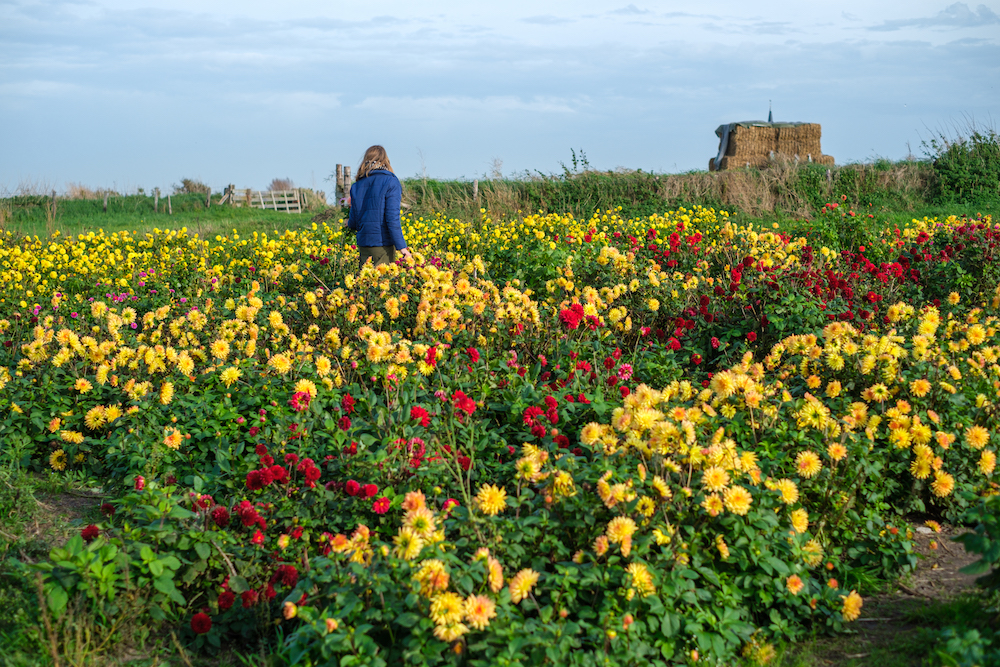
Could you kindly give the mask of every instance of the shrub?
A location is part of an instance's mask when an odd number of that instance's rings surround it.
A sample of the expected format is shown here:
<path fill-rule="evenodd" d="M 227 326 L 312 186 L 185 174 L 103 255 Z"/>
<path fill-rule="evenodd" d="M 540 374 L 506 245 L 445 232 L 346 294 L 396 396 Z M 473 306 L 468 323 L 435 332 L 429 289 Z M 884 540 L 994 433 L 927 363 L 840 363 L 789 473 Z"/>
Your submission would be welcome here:
<path fill-rule="evenodd" d="M 294 189 L 294 182 L 289 178 L 274 178 L 268 186 L 268 190 L 273 191 L 281 191 Z"/>
<path fill-rule="evenodd" d="M 211 188 L 207 185 L 199 180 L 195 179 L 183 178 L 179 185 L 173 185 L 174 194 L 198 194 L 207 195 L 211 193 Z"/>
<path fill-rule="evenodd" d="M 948 137 L 943 134 L 925 143 L 925 149 L 933 160 L 934 169 L 937 176 L 936 198 L 940 203 L 959 202 L 969 203 L 982 200 L 991 201 L 1000 197 L 1000 136 L 992 129 L 979 130 L 973 124 L 970 128 L 968 136 Z"/>

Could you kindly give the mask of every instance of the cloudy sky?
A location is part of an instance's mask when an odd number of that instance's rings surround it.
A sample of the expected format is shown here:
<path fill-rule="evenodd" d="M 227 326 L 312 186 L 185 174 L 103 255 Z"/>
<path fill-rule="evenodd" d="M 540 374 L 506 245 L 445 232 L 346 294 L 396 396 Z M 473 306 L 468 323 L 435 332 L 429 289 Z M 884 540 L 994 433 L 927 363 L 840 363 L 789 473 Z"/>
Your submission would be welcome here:
<path fill-rule="evenodd" d="M 31 184 L 62 190 L 71 182 L 96 187 L 167 189 L 184 177 L 201 179 L 220 191 L 227 183 L 262 189 L 275 177 L 290 177 L 299 186 L 329 189 L 327 179 L 337 162 L 356 165 L 368 145 L 383 143 L 399 175 L 470 179 L 487 175 L 499 161 L 505 175 L 526 171 L 559 172 L 576 148 L 598 169 L 633 168 L 670 173 L 704 168 L 718 148 L 714 130 L 722 122 L 766 118 L 771 99 L 776 120 L 822 123 L 823 149 L 840 163 L 921 154 L 920 141 L 969 121 L 996 127 L 1000 117 L 1000 0 L 982 4 L 936 0 L 809 2 L 598 2 L 591 0 L 507 0 L 501 3 L 382 0 L 378 2 L 218 0 L 0 0 L 0 194 Z"/>

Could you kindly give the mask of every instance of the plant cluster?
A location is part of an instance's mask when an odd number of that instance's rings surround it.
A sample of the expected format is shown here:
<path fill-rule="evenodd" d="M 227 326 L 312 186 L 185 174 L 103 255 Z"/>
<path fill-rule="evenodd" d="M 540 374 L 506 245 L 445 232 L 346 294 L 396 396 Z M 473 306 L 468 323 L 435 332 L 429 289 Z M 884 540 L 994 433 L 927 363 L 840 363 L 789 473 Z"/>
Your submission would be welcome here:
<path fill-rule="evenodd" d="M 26 570 L 43 575 L 45 607 L 57 618 L 82 605 L 110 626 L 119 617 L 150 619 L 205 653 L 262 637 L 287 664 L 440 664 L 673 664 L 738 656 L 763 664 L 774 655 L 773 641 L 815 630 L 838 631 L 860 616 L 859 570 L 891 577 L 917 562 L 903 513 L 916 509 L 955 518 L 976 498 L 996 494 L 996 404 L 1000 382 L 1000 277 L 994 248 L 1000 229 L 989 219 L 924 220 L 874 236 L 863 248 L 814 246 L 812 240 L 740 225 L 707 208 L 627 220 L 612 210 L 585 220 L 553 215 L 475 221 L 404 218 L 414 260 L 357 272 L 357 253 L 339 228 L 203 239 L 181 230 L 0 240 L 0 436 L 24 467 L 96 478 L 113 497 L 102 508 L 103 518 Z"/>

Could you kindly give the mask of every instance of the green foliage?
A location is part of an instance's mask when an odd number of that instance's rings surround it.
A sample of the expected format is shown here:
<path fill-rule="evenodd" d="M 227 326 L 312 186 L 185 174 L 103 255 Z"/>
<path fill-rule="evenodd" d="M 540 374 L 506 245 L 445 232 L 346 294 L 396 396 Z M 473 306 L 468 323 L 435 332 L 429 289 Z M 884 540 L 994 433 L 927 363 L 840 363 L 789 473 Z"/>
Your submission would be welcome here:
<path fill-rule="evenodd" d="M 925 144 L 925 148 L 932 159 L 937 181 L 935 197 L 938 202 L 955 202 L 972 203 L 982 201 L 994 201 L 1000 197 L 1000 136 L 992 129 L 981 130 L 972 125 L 967 135 L 950 138 L 942 133 Z"/>
<path fill-rule="evenodd" d="M 935 657 L 940 665 L 947 667 L 979 667 L 1000 664 L 1000 631 L 995 632 L 992 637 L 988 633 L 983 633 L 975 629 L 971 629 L 964 632 L 954 628 L 948 628 L 941 634 L 941 644 L 935 650 Z"/>
<path fill-rule="evenodd" d="M 1000 495 L 994 495 L 981 500 L 966 512 L 965 520 L 974 526 L 974 532 L 965 533 L 955 538 L 969 552 L 981 556 L 978 561 L 963 568 L 963 573 L 984 575 L 977 582 L 989 590 L 1000 591 Z"/>
<path fill-rule="evenodd" d="M 245 232 L 280 229 L 293 229 L 310 226 L 312 213 L 290 213 L 216 205 L 217 196 L 206 209 L 204 194 L 180 194 L 172 197 L 172 216 L 166 212 L 166 197 L 161 195 L 158 210 L 154 210 L 154 198 L 143 194 L 131 195 L 112 194 L 108 201 L 108 211 L 104 212 L 102 199 L 58 199 L 54 215 L 51 211 L 51 198 L 42 196 L 22 196 L 1 200 L 10 209 L 2 225 L 4 229 L 18 234 L 46 236 L 55 231 L 71 236 L 102 229 L 109 232 L 122 231 L 141 233 L 149 232 L 156 228 L 187 228 L 192 232 L 208 236 L 231 233 L 235 229 Z"/>
<path fill-rule="evenodd" d="M 196 194 L 204 196 L 211 194 L 211 187 L 197 179 L 183 178 L 180 183 L 173 185 L 174 195 L 185 194 L 191 195 Z"/>

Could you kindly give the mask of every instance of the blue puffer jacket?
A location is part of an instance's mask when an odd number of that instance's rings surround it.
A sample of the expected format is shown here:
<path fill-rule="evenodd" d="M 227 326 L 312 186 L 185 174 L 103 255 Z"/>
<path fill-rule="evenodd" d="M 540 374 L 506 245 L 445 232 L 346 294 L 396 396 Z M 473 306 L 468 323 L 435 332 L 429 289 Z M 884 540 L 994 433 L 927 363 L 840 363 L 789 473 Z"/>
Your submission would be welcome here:
<path fill-rule="evenodd" d="M 347 227 L 356 232 L 358 247 L 372 247 L 395 246 L 397 251 L 407 247 L 400 224 L 401 184 L 396 176 L 388 170 L 375 169 L 352 185 L 350 192 L 351 204 Z"/>

